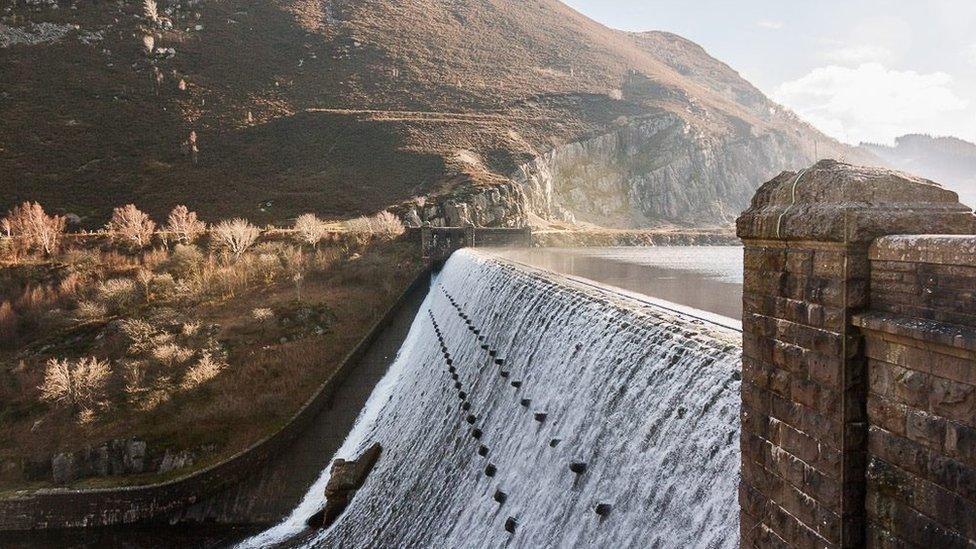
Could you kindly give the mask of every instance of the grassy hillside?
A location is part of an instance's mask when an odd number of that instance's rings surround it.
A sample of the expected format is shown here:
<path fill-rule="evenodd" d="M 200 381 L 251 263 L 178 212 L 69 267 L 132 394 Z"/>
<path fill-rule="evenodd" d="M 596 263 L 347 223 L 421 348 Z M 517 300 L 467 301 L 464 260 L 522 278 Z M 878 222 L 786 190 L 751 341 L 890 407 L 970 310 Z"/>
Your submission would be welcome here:
<path fill-rule="evenodd" d="M 55 211 L 75 213 L 98 226 L 113 206 L 131 200 L 158 216 L 177 203 L 189 203 L 208 218 L 242 213 L 258 221 L 279 221 L 310 209 L 331 217 L 374 211 L 416 196 L 444 194 L 453 188 L 496 184 L 523 162 L 558 145 L 606 132 L 614 123 L 670 111 L 709 136 L 754 136 L 773 132 L 805 149 L 818 140 L 821 151 L 842 155 L 849 152 L 773 104 L 731 70 L 688 41 L 666 33 L 624 33 L 601 26 L 555 0 L 210 0 L 159 0 L 160 15 L 173 23 L 149 21 L 140 0 L 114 3 L 65 0 L 58 9 L 17 4 L 2 15 L 0 63 L 0 179 L 7 190 L 0 199 L 0 210 L 27 199 L 38 199 Z M 40 24 L 68 25 L 59 39 L 31 45 L 9 39 L 13 31 L 41 36 Z M 181 145 L 193 130 L 198 135 L 199 159 L 195 165 Z M 486 165 L 473 171 L 457 155 L 472 150 Z M 154 54 L 143 51 L 143 36 L 154 37 Z"/>

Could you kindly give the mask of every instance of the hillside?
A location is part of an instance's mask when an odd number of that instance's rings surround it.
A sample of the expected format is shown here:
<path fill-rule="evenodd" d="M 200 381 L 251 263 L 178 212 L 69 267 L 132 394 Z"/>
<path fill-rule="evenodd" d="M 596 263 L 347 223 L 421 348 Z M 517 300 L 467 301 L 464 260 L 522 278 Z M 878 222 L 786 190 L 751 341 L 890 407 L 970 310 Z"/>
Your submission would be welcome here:
<path fill-rule="evenodd" d="M 912 172 L 941 183 L 946 187 L 958 193 L 962 202 L 968 205 L 976 205 L 976 144 L 952 137 L 934 137 L 927 135 L 911 134 L 897 138 L 894 146 L 875 144 L 862 144 L 861 148 L 875 155 L 891 166 L 901 170 Z"/>
<path fill-rule="evenodd" d="M 870 156 L 830 140 L 777 105 L 695 44 L 667 32 L 627 33 L 605 28 L 555 0 L 193 0 L 159 0 L 160 19 L 147 18 L 141 2 L 96 3 L 77 0 L 25 0 L 5 9 L 0 22 L 0 176 L 4 189 L 0 210 L 22 200 L 39 200 L 53 210 L 78 214 L 88 226 L 102 223 L 113 205 L 132 201 L 158 216 L 177 203 L 188 203 L 207 217 L 245 215 L 257 221 L 281 221 L 309 209 L 326 216 L 343 217 L 411 203 L 418 217 L 437 223 L 472 222 L 493 225 L 572 222 L 621 227 L 726 223 L 742 210 L 756 185 L 781 170 L 810 162 L 816 143 L 822 155 L 864 161 Z M 200 154 L 195 164 L 184 143 L 195 131 Z M 153 37 L 152 54 L 143 50 L 145 36 Z M 414 220 L 408 206 L 397 210 Z"/>

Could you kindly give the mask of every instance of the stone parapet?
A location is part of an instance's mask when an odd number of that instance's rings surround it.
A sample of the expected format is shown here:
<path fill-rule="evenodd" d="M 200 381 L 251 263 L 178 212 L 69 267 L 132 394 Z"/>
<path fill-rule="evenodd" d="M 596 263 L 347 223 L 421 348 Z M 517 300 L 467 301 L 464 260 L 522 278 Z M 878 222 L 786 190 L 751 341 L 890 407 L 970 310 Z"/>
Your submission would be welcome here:
<path fill-rule="evenodd" d="M 899 233 L 927 233 L 972 234 L 976 228 L 976 219 L 954 194 L 929 181 L 886 170 L 859 167 L 825 160 L 803 171 L 783 174 L 762 186 L 736 226 L 744 245 L 743 335 L 741 515 L 741 546 L 746 547 L 862 547 L 868 538 L 867 488 L 870 430 L 868 410 L 869 361 L 856 314 L 866 311 L 874 298 L 872 256 L 878 250 L 890 250 L 884 245 L 872 245 L 876 238 Z"/>

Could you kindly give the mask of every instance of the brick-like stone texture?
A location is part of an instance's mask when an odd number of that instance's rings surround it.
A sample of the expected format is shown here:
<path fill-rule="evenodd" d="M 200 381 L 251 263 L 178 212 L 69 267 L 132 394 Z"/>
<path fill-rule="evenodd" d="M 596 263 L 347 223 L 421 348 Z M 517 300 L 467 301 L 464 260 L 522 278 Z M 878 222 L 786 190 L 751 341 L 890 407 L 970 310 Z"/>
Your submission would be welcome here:
<path fill-rule="evenodd" d="M 868 268 L 866 246 L 780 241 L 747 241 L 744 252 L 745 278 L 743 305 L 742 463 L 740 497 L 742 508 L 742 546 L 832 547 L 857 545 L 863 522 L 863 482 L 865 466 L 866 415 L 864 362 L 858 358 L 861 342 L 849 324 L 850 311 L 863 307 L 867 301 Z"/>
<path fill-rule="evenodd" d="M 922 237 L 882 238 L 871 247 L 871 311 L 856 320 L 865 332 L 865 355 L 868 361 L 869 385 L 867 405 L 869 420 L 867 487 L 868 544 L 877 547 L 920 546 L 946 548 L 976 547 L 976 336 L 976 243 L 976 237 Z"/>
<path fill-rule="evenodd" d="M 976 233 L 976 217 L 951 193 L 931 182 L 889 170 L 861 167 L 825 160 L 805 170 L 784 173 L 763 185 L 737 223 L 737 235 L 744 241 L 743 362 L 741 437 L 741 546 L 746 547 L 901 547 L 912 545 L 951 547 L 967 542 L 976 517 L 969 503 L 975 483 L 971 474 L 973 397 L 967 348 L 976 349 L 976 332 L 944 327 L 946 322 L 970 322 L 975 312 L 976 265 L 958 258 L 976 258 L 976 247 L 964 236 Z M 953 344 L 955 351 L 945 358 L 928 354 L 929 347 L 908 349 L 896 346 L 925 331 L 925 341 Z M 936 241 L 907 236 L 885 238 L 902 233 L 946 233 Z M 880 308 L 856 327 L 853 319 L 873 306 Z M 883 329 L 889 332 L 883 339 L 873 334 Z M 866 344 L 860 326 L 871 334 Z M 911 315 L 900 322 L 892 315 Z"/>

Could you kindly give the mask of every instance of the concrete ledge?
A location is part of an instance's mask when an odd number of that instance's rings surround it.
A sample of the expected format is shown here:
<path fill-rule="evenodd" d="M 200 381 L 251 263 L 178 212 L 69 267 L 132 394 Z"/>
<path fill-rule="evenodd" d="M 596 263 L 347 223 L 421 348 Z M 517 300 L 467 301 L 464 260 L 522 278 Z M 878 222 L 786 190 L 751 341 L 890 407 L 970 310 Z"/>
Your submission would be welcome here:
<path fill-rule="evenodd" d="M 886 313 L 871 312 L 866 314 L 856 315 L 853 319 L 853 324 L 864 330 L 883 333 L 941 345 L 955 349 L 976 352 L 976 328 L 936 321 L 895 315 Z"/>
<path fill-rule="evenodd" d="M 376 321 L 364 337 L 344 358 L 335 372 L 325 380 L 299 410 L 276 431 L 223 461 L 174 480 L 150 485 L 86 490 L 51 489 L 0 499 L 0 531 L 17 531 L 109 526 L 154 520 L 184 508 L 238 482 L 291 443 L 306 429 L 332 398 L 336 388 L 412 294 L 428 282 L 432 270 L 428 267 L 421 272 L 380 319 Z"/>
<path fill-rule="evenodd" d="M 876 261 L 890 261 L 924 263 L 948 265 L 976 266 L 976 235 L 892 235 L 876 239 L 869 249 L 869 259 Z"/>

